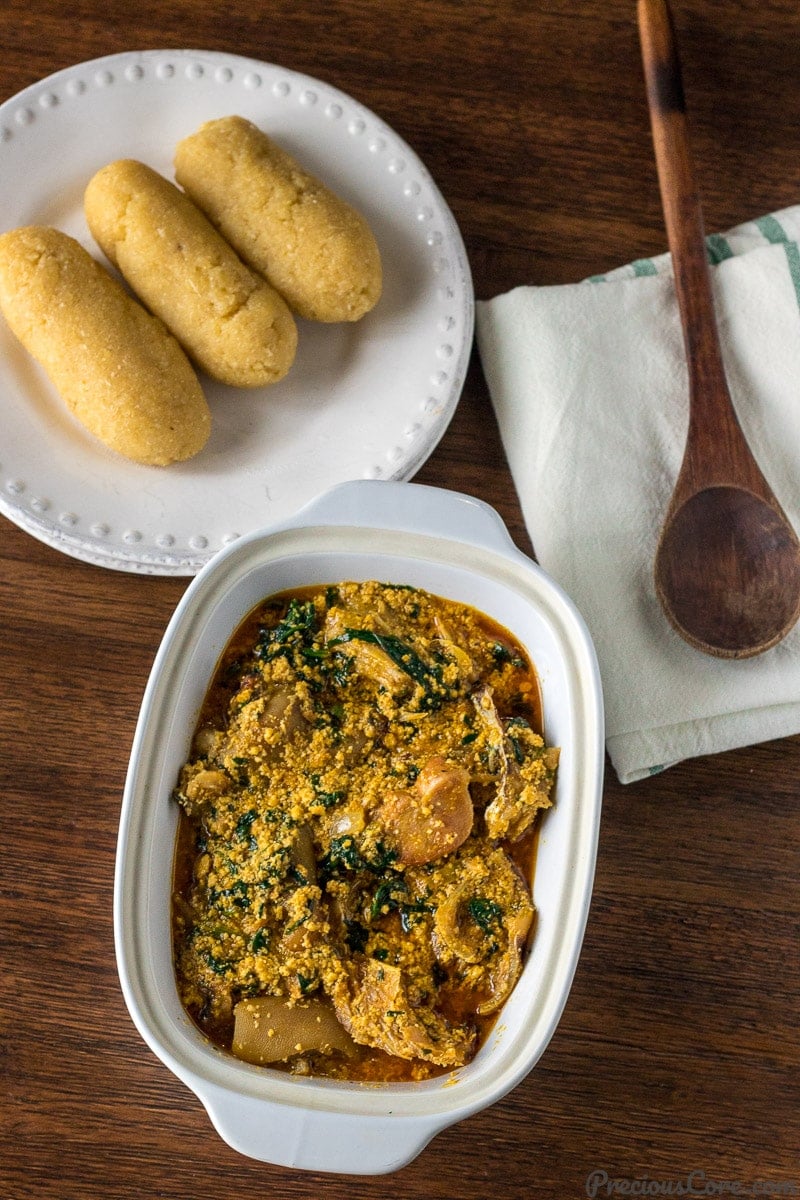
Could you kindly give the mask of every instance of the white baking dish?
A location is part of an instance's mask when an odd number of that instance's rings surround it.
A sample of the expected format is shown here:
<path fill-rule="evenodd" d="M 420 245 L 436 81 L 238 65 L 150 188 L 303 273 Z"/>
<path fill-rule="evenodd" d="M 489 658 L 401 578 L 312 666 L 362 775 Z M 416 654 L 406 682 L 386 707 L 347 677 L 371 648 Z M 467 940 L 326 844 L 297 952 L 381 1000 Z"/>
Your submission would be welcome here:
<path fill-rule="evenodd" d="M 592 889 L 601 801 L 603 762 L 602 696 L 595 655 L 585 625 L 566 595 L 528 558 L 516 549 L 495 510 L 471 497 L 415 484 L 365 481 L 337 486 L 280 526 L 246 536 L 217 555 L 191 582 L 166 631 L 146 690 L 134 742 L 122 808 L 115 888 L 115 939 L 121 985 L 133 1021 L 154 1053 L 200 1098 L 220 1136 L 240 1153 L 279 1165 L 333 1172 L 376 1175 L 409 1163 L 437 1132 L 500 1099 L 530 1071 L 548 1044 L 565 1005 L 580 950 Z M 562 747 L 554 807 L 543 818 L 535 876 L 536 932 L 528 962 L 487 1043 L 469 1065 L 437 1079 L 411 1084 L 363 1084 L 297 1077 L 237 1061 L 205 1040 L 183 1010 L 177 993 L 171 960 L 170 889 L 177 807 L 171 797 L 180 767 L 187 757 L 198 712 L 220 654 L 240 620 L 267 596 L 294 586 L 370 578 L 411 584 L 479 608 L 513 631 L 530 652 L 541 679 L 546 740 Z"/>

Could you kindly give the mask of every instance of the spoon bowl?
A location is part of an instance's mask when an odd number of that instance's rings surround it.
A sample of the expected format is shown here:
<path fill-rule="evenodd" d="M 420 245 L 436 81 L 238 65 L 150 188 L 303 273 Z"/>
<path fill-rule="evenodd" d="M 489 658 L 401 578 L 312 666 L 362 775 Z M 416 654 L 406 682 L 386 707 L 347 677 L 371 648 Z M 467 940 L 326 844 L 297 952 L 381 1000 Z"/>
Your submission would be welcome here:
<path fill-rule="evenodd" d="M 712 486 L 691 494 L 666 523 L 656 556 L 655 573 L 656 591 L 670 623 L 691 645 L 709 654 L 731 658 L 750 657 L 775 645 L 800 616 L 800 559 L 797 552 L 797 540 L 782 515 L 764 499 L 740 487 Z"/>
<path fill-rule="evenodd" d="M 701 210 L 690 151 L 681 73 L 673 24 L 666 0 L 638 0 L 638 20 L 657 169 L 683 332 L 689 378 L 690 419 L 683 461 L 662 529 L 655 560 L 655 588 L 666 617 L 686 642 L 705 653 L 726 658 L 749 658 L 777 644 L 800 618 L 800 542 L 753 456 L 741 429 L 728 388 L 717 328 Z"/>

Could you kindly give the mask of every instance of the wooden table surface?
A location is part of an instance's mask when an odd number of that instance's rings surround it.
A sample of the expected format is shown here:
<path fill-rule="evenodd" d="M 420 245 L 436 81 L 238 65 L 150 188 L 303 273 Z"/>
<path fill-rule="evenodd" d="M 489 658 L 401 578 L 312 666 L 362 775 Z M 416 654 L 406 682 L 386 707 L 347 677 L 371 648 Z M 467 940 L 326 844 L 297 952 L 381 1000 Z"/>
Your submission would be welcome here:
<path fill-rule="evenodd" d="M 112 939 L 112 885 L 120 801 L 138 706 L 160 637 L 188 581 L 113 572 L 61 555 L 2 518 L 0 522 L 0 662 L 0 1010 L 2 1014 L 0 1194 L 1 1200 L 163 1197 L 173 1200 L 233 1200 L 246 1195 L 361 1197 L 576 1200 L 594 1175 L 599 1194 L 721 1194 L 724 1180 L 760 1195 L 800 1195 L 799 737 L 685 763 L 649 781 L 622 787 L 608 768 L 594 899 L 574 986 L 559 1028 L 536 1069 L 503 1102 L 438 1136 L 414 1163 L 386 1179 L 324 1176 L 274 1168 L 239 1157 L 215 1135 L 200 1104 L 148 1051 L 129 1019 L 118 985 Z M 411 145 L 430 169 L 462 229 L 479 299 L 523 283 L 562 284 L 663 249 L 664 239 L 632 0 L 264 0 L 249 4 L 188 0 L 111 1 L 4 0 L 0 100 L 72 63 L 127 49 L 178 47 L 217 49 L 271 61 L 329 81 L 373 109 Z M 794 0 L 674 0 L 708 230 L 727 226 L 800 201 L 800 13 Z M 476 358 L 451 427 L 416 479 L 473 493 L 497 507 L 521 549 L 531 550 Z"/>

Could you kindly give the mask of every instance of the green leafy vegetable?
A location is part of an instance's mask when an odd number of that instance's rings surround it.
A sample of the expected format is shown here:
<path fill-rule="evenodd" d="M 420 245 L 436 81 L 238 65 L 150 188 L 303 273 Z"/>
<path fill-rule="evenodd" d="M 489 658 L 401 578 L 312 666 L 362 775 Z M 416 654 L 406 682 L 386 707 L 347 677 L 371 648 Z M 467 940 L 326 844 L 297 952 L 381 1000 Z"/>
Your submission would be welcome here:
<path fill-rule="evenodd" d="M 238 820 L 235 829 L 235 836 L 238 840 L 243 841 L 251 837 L 251 829 L 253 822 L 257 819 L 258 815 L 257 809 L 253 808 L 241 815 Z"/>
<path fill-rule="evenodd" d="M 314 773 L 309 777 L 314 790 L 315 798 L 324 808 L 331 808 L 342 802 L 346 796 L 346 790 L 326 791 L 321 787 L 319 774 Z"/>
<path fill-rule="evenodd" d="M 317 626 L 316 610 L 312 601 L 301 602 L 293 598 L 290 602 L 285 615 L 274 627 L 261 627 L 255 651 L 256 658 L 269 662 L 282 655 L 294 662 L 315 651 L 313 641 Z"/>
<path fill-rule="evenodd" d="M 502 910 L 496 902 L 484 897 L 471 897 L 467 904 L 467 909 L 471 918 L 484 933 L 491 936 L 502 920 Z"/>
<path fill-rule="evenodd" d="M 253 937 L 251 943 L 251 950 L 255 953 L 268 949 L 270 938 L 269 931 L 265 928 L 260 928 Z"/>
<path fill-rule="evenodd" d="M 520 717 L 514 717 L 507 721 L 506 726 L 506 733 L 516 761 L 519 765 L 523 762 L 526 756 L 526 749 L 515 735 L 514 730 L 520 728 L 530 732 L 531 727 L 525 719 Z"/>
<path fill-rule="evenodd" d="M 353 919 L 345 918 L 345 926 L 346 932 L 345 941 L 349 948 L 355 952 L 363 952 L 366 946 L 369 935 L 367 928 L 359 922 Z"/>
<path fill-rule="evenodd" d="M 374 919 L 389 912 L 397 910 L 400 906 L 399 896 L 407 892 L 407 884 L 401 876 L 390 876 L 381 883 L 377 889 L 373 898 L 370 910 L 370 918 Z"/>
<path fill-rule="evenodd" d="M 224 974 L 232 965 L 230 961 L 219 959 L 209 952 L 205 952 L 202 957 L 208 967 L 216 974 Z"/>
<path fill-rule="evenodd" d="M 208 894 L 209 904 L 215 907 L 226 907 L 224 903 L 219 903 L 226 901 L 238 908 L 245 909 L 249 908 L 251 900 L 249 893 L 250 885 L 242 880 L 238 880 L 226 889 L 210 888 Z"/>
<path fill-rule="evenodd" d="M 377 843 L 375 857 L 369 860 L 361 853 L 352 835 L 346 835 L 332 839 L 328 850 L 320 862 L 322 879 L 339 878 L 348 872 L 365 871 L 382 876 L 397 856 L 397 851 L 388 849 L 381 842 Z"/>
<path fill-rule="evenodd" d="M 331 839 L 328 851 L 323 857 L 321 865 L 323 875 L 327 877 L 334 877 L 340 875 L 344 872 L 363 870 L 367 869 L 367 864 L 360 852 L 353 837 L 349 835 Z"/>
<path fill-rule="evenodd" d="M 362 629 L 346 629 L 343 633 L 329 643 L 330 647 L 355 641 L 360 641 L 378 646 L 396 666 L 422 687 L 425 695 L 423 707 L 429 711 L 439 707 L 450 693 L 443 683 L 441 666 L 426 664 L 409 645 L 393 634 L 378 634 L 370 630 Z"/>
<path fill-rule="evenodd" d="M 496 665 L 501 665 L 506 662 L 518 668 L 525 666 L 524 660 L 512 652 L 510 648 L 503 643 L 496 641 L 491 645 L 492 656 Z"/>

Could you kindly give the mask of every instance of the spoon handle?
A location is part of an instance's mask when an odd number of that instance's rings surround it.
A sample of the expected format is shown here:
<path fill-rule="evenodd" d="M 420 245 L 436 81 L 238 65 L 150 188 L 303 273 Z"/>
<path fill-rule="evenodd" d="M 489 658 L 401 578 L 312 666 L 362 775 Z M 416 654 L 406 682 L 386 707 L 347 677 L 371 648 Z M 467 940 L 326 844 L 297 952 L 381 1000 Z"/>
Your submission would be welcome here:
<path fill-rule="evenodd" d="M 718 335 L 710 273 L 706 255 L 702 209 L 694 175 L 679 56 L 671 14 L 666 0 L 638 0 L 637 15 L 658 177 L 686 353 L 690 391 L 690 430 L 682 476 L 687 486 L 709 483 L 709 468 L 716 464 L 723 484 L 735 469 L 740 480 L 742 470 L 752 476 L 752 486 L 760 490 L 762 480 L 739 426 L 730 399 Z"/>

